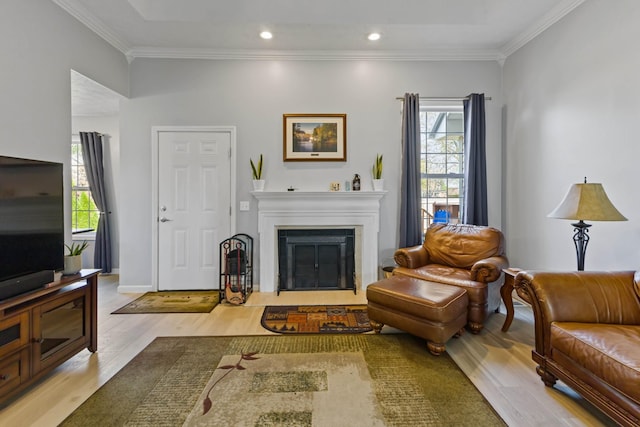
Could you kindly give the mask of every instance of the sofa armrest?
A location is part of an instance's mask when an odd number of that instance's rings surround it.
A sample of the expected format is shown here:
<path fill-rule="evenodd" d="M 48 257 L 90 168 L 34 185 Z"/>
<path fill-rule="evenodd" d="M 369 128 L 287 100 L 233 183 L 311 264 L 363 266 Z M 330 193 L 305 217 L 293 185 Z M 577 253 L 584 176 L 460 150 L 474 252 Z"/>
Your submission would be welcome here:
<path fill-rule="evenodd" d="M 493 282 L 499 279 L 503 269 L 509 268 L 509 263 L 507 258 L 503 256 L 496 256 L 488 258 L 479 261 L 474 264 L 471 269 L 471 279 L 479 282 L 488 283 Z"/>
<path fill-rule="evenodd" d="M 429 256 L 426 250 L 421 244 L 417 246 L 409 247 L 397 249 L 394 255 L 394 260 L 398 266 L 408 268 L 418 268 L 427 264 L 429 259 Z"/>

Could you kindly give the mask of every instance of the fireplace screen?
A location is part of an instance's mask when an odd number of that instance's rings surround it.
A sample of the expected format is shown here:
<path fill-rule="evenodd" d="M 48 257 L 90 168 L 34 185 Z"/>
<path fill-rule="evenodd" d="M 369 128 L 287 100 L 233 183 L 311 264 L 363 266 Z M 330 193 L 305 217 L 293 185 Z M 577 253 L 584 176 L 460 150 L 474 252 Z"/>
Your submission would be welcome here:
<path fill-rule="evenodd" d="M 278 231 L 278 260 L 279 274 L 278 293 L 283 290 L 338 290 L 351 289 L 355 292 L 354 229 L 284 229 Z"/>

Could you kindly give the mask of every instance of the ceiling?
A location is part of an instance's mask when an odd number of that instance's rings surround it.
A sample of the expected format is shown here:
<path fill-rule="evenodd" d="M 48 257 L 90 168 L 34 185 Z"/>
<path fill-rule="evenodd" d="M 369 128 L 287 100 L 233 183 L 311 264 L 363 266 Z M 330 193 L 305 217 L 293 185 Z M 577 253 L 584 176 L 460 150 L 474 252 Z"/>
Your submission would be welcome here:
<path fill-rule="evenodd" d="M 268 59 L 366 59 L 389 60 L 494 60 L 501 61 L 581 4 L 583 0 L 282 0 L 51 0 L 127 56 L 129 61 L 139 58 Z M 76 116 L 93 116 L 118 114 L 119 95 L 77 73 L 72 73 L 72 114 Z M 370 42 L 366 37 L 372 31 L 381 33 L 381 40 Z M 259 33 L 265 30 L 273 32 L 272 40 L 261 40 Z"/>
<path fill-rule="evenodd" d="M 119 102 L 122 97 L 115 92 L 105 87 L 75 71 L 71 69 L 71 107 L 73 116 L 106 116 L 117 115 L 119 112 Z"/>
<path fill-rule="evenodd" d="M 140 57 L 173 58 L 274 58 L 297 59 L 405 59 L 502 60 L 581 4 L 583 0 L 291 0 L 52 0 L 126 55 L 131 60 Z M 366 35 L 373 31 L 381 33 L 381 39 L 376 42 L 368 41 Z M 263 40 L 257 35 L 265 29 L 273 33 L 272 40 Z"/>

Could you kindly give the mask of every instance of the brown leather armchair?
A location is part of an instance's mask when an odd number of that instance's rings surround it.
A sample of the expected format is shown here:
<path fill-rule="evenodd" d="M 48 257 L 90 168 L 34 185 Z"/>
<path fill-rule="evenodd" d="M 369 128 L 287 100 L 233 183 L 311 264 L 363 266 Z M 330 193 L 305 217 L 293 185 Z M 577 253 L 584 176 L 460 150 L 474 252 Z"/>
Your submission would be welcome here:
<path fill-rule="evenodd" d="M 500 303 L 500 289 L 503 279 L 502 270 L 510 265 L 504 251 L 504 237 L 501 231 L 492 227 L 457 224 L 435 224 L 428 228 L 423 245 L 398 249 L 393 256 L 398 267 L 394 269 L 393 274 L 461 287 L 467 291 L 469 299 L 468 314 L 468 325 L 472 333 L 478 333 L 483 329 L 486 318 L 494 311 L 498 311 Z"/>
<path fill-rule="evenodd" d="M 558 378 L 572 388 L 622 426 L 640 426 L 640 272 L 627 271 L 617 272 L 591 272 L 519 272 L 515 279 L 515 286 L 519 293 L 525 293 L 532 306 L 535 322 L 535 348 L 532 352 L 532 357 L 539 365 L 536 370 L 546 386 L 552 387 Z"/>

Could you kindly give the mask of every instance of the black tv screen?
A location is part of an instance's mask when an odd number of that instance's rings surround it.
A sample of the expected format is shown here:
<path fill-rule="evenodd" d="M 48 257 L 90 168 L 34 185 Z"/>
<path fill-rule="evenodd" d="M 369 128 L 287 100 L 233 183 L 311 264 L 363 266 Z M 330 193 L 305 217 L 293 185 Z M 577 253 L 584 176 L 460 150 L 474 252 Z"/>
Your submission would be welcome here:
<path fill-rule="evenodd" d="M 0 156 L 0 282 L 46 271 L 62 270 L 64 266 L 64 216 L 63 193 L 63 164 L 57 163 Z"/>

